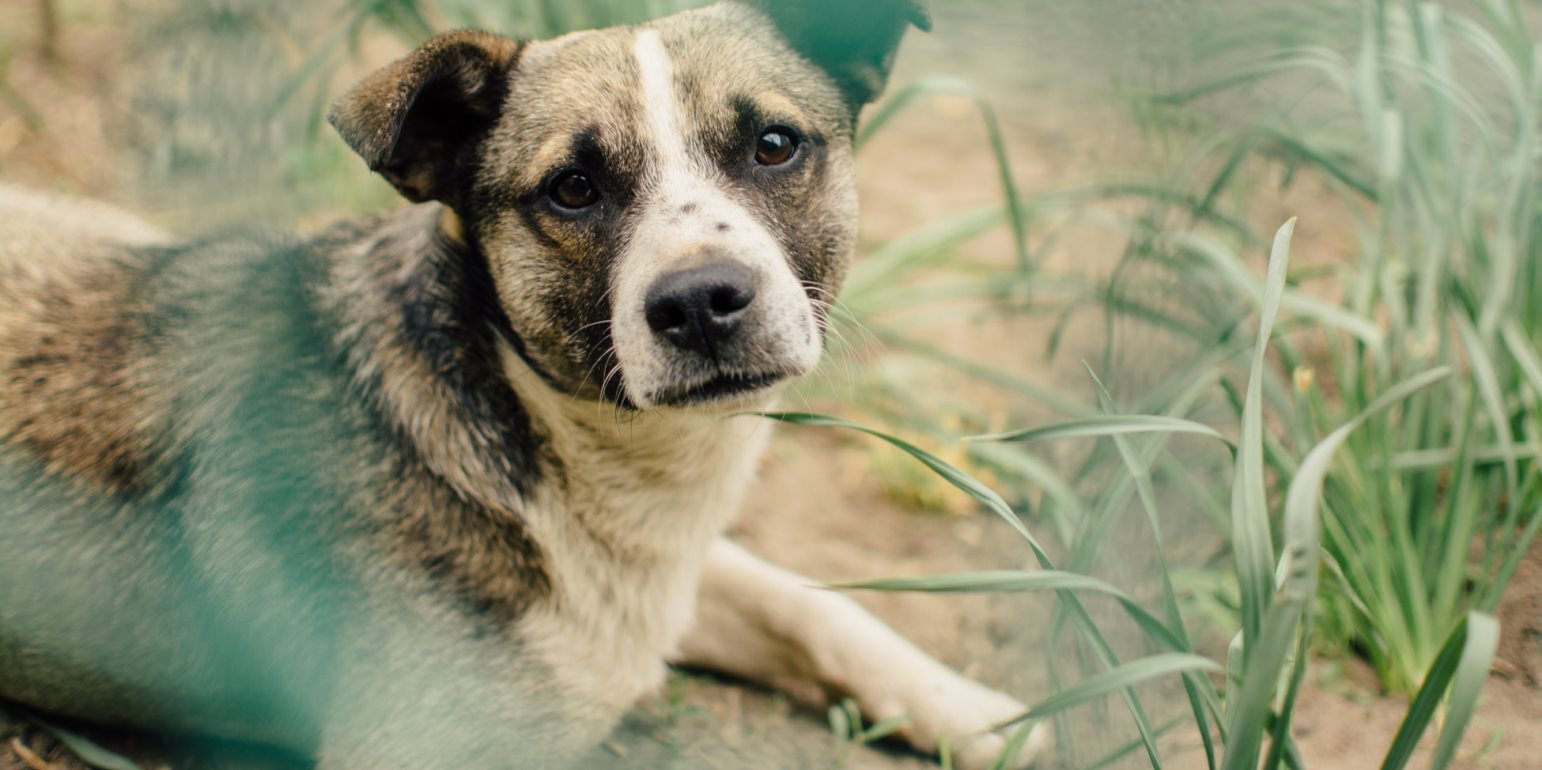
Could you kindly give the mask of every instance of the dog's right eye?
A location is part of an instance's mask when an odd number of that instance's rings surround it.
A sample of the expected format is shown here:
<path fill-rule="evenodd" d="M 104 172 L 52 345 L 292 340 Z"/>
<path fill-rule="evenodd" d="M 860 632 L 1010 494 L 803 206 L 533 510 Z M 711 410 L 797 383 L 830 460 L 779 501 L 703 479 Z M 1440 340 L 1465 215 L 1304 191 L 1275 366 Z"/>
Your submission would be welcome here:
<path fill-rule="evenodd" d="M 763 166 L 781 166 L 790 162 L 797 153 L 799 142 L 796 134 L 790 129 L 782 127 L 774 127 L 767 130 L 759 137 L 756 150 L 756 161 Z"/>
<path fill-rule="evenodd" d="M 600 198 L 599 191 L 588 177 L 578 172 L 571 172 L 561 176 L 552 183 L 549 194 L 554 202 L 565 209 L 580 210 L 594 205 Z"/>

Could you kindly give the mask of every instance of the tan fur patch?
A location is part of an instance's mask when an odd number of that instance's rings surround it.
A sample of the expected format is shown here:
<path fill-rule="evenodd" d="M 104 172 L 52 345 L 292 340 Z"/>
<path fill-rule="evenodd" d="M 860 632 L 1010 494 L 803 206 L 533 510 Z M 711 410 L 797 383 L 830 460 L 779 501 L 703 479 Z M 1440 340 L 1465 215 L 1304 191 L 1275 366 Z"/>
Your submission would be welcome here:
<path fill-rule="evenodd" d="M 140 486 L 142 468 L 150 453 L 146 427 L 152 418 L 141 376 L 143 331 L 136 306 L 134 274 L 138 267 L 111 256 L 75 261 L 36 270 L 42 274 L 0 280 L 0 443 L 18 444 L 38 455 L 52 472 L 77 476 L 116 491 L 130 491 Z"/>
<path fill-rule="evenodd" d="M 52 473 L 73 475 L 116 491 L 133 490 L 140 481 L 139 473 L 150 452 L 148 427 L 155 417 L 142 386 L 142 331 L 134 275 L 139 268 L 124 246 L 156 243 L 164 237 L 155 227 L 109 206 L 0 187 L 0 443 L 16 444 L 39 456 Z"/>

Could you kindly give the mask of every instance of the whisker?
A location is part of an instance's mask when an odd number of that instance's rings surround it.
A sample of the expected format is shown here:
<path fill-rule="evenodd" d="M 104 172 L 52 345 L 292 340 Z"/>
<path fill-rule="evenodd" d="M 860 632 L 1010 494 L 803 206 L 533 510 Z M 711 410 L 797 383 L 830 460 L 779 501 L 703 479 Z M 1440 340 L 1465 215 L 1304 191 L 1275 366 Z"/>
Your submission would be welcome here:
<path fill-rule="evenodd" d="M 596 370 L 606 365 L 607 360 L 613 358 L 616 354 L 613 344 L 597 359 L 585 373 L 583 378 L 570 396 L 570 403 L 577 400 L 585 384 L 589 382 L 592 375 Z"/>

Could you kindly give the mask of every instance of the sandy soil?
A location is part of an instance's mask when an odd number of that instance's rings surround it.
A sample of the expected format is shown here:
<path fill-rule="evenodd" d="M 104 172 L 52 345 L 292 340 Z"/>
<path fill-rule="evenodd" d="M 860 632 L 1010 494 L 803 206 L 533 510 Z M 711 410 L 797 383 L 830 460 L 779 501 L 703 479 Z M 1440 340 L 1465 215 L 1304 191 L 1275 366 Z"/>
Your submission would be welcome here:
<path fill-rule="evenodd" d="M 981 514 L 947 515 L 893 502 L 872 473 L 872 444 L 811 430 L 782 429 L 736 536 L 768 558 L 817 578 L 835 580 L 1025 566 L 1029 553 L 1001 523 Z M 1064 37 L 1034 26 L 1028 15 L 982 18 L 965 8 L 938 5 L 939 33 L 911 41 L 895 81 L 943 71 L 967 76 L 991 97 L 1000 110 L 1020 186 L 1030 192 L 1137 174 L 1144 154 L 1119 125 L 1123 114 L 1088 86 L 1093 81 Z M 771 692 L 699 674 L 679 674 L 665 693 L 640 705 L 585 766 L 599 770 L 674 768 L 848 768 L 852 770 L 909 770 L 935 766 L 891 747 L 843 746 L 829 733 L 822 714 Z M 80 22 L 83 32 L 65 36 L 59 65 L 42 62 L 22 31 L 31 27 L 26 5 L 0 5 L 0 44 L 15 52 L 3 75 L 36 116 L 0 100 L 0 180 L 128 201 L 134 185 L 112 161 L 115 125 L 127 120 L 116 68 L 123 41 L 106 16 Z M 943 98 L 898 120 L 863 153 L 861 179 L 868 242 L 877 242 L 939 216 L 996 201 L 995 173 L 975 117 L 965 102 Z M 1042 628 L 1052 609 L 1044 599 L 867 595 L 859 599 L 925 649 L 972 675 L 1031 701 L 1049 694 Z M 1462 767 L 1522 770 L 1542 765 L 1542 553 L 1541 548 L 1521 571 L 1500 613 L 1507 632 L 1484 705 L 1464 747 Z M 1359 770 L 1377 765 L 1405 704 L 1371 695 L 1371 680 L 1355 666 L 1318 663 L 1299 715 L 1298 736 L 1310 767 L 1322 770 Z M 1101 332 L 1091 319 L 1058 357 L 1046 359 L 1042 326 L 963 324 L 943 329 L 950 348 L 1057 386 L 1084 382 L 1079 359 L 1094 354 Z M 1075 712 L 1077 749 L 1054 766 L 1079 767 L 1134 736 L 1122 711 L 1112 705 Z M 1302 251 L 1331 259 L 1342 242 L 1342 218 L 1308 194 L 1260 206 L 1261 221 L 1281 221 L 1288 213 L 1316 213 L 1319 226 L 1302 228 Z M 0 770 L 80 767 L 36 729 L 7 726 L 0 716 L 0 733 L 13 747 L 0 750 Z M 105 736 L 109 743 L 180 770 L 205 767 L 293 768 L 274 758 L 201 753 L 167 757 L 150 737 Z M 1098 272 L 1117 254 L 1118 239 L 1088 233 L 1064 242 L 1048 256 L 1056 269 Z M 1142 528 L 1122 533 L 1118 582 L 1140 595 L 1152 564 Z M 1177 734 L 1163 747 L 1175 767 L 1200 767 L 1196 742 Z M 1158 719 L 1182 713 L 1177 693 L 1156 686 L 1147 693 Z M 997 233 L 970 246 L 981 255 L 1008 254 L 1010 242 Z M 1176 548 L 1210 542 L 1211 532 L 1179 528 Z M 1001 394 L 980 392 L 979 399 L 1008 406 Z M 1130 655 L 1142 652 L 1133 635 L 1123 640 Z M 1013 402 L 1017 415 L 1033 414 L 1032 408 Z M 1138 756 L 1116 767 L 1144 767 Z"/>

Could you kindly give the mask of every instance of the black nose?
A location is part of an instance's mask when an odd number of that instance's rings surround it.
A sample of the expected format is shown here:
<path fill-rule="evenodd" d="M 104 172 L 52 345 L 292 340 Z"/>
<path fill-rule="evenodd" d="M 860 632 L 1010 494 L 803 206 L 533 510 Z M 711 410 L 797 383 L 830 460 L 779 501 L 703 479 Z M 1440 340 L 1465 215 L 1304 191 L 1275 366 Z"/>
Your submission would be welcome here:
<path fill-rule="evenodd" d="M 714 261 L 695 267 L 666 274 L 656 280 L 647 292 L 644 309 L 647 320 L 653 331 L 679 348 L 714 358 L 739 333 L 745 313 L 756 297 L 755 276 L 746 266 L 732 261 Z"/>

